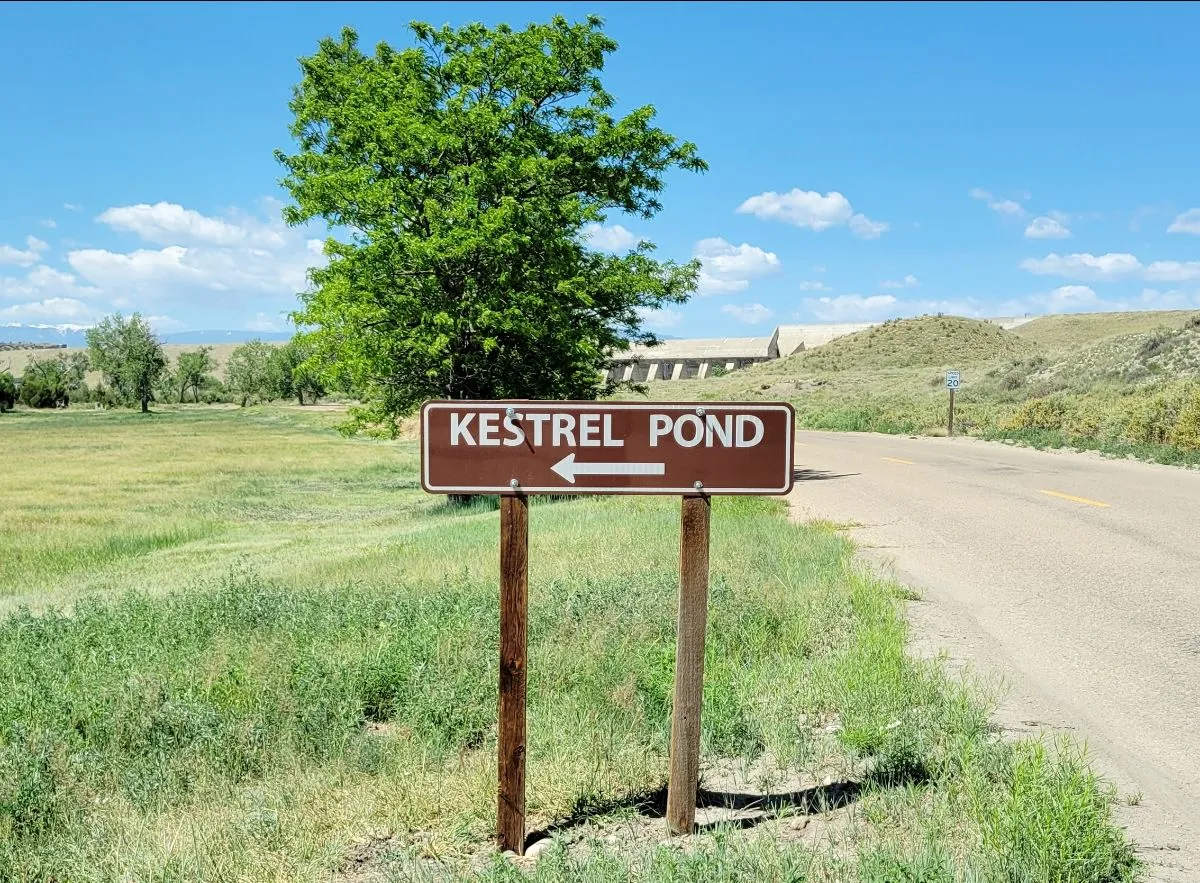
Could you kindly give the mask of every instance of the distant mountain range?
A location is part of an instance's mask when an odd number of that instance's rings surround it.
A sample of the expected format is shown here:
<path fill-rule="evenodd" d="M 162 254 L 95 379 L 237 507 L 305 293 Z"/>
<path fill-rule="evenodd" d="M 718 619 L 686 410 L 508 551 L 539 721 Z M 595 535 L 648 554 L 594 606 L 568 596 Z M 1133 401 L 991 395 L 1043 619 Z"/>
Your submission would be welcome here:
<path fill-rule="evenodd" d="M 0 326 L 0 343 L 31 343 L 78 347 L 86 346 L 85 331 L 83 327 L 9 324 Z M 178 332 L 160 335 L 165 344 L 207 344 L 240 343 L 255 339 L 267 341 L 285 341 L 291 338 L 293 332 L 269 332 L 226 330 L 200 330 Z"/>

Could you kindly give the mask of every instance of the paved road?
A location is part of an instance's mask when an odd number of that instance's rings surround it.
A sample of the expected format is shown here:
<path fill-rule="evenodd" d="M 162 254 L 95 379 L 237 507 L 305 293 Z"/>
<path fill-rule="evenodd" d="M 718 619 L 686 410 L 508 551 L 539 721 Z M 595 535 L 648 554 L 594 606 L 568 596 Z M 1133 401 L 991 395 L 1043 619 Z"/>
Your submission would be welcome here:
<path fill-rule="evenodd" d="M 1158 880 L 1200 880 L 1200 472 L 1068 453 L 1048 453 L 967 439 L 919 439 L 872 435 L 799 432 L 796 461 L 807 479 L 797 483 L 791 499 L 799 515 L 855 523 L 850 533 L 872 556 L 890 561 L 898 578 L 921 592 L 924 601 L 911 607 L 920 643 L 938 645 L 977 670 L 1005 675 L 1012 692 L 1001 711 L 1001 722 L 1018 729 L 1071 728 L 1086 739 L 1102 770 L 1127 794 L 1143 792 L 1145 800 L 1120 814 Z"/>

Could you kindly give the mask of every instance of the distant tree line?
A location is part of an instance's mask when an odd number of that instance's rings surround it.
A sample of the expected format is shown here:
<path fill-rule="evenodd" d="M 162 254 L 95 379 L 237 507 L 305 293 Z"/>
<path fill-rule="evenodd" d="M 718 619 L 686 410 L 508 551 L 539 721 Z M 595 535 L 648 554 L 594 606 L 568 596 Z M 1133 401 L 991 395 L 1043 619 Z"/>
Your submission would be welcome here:
<path fill-rule="evenodd" d="M 87 351 L 29 360 L 18 380 L 9 371 L 0 371 L 0 413 L 12 409 L 18 402 L 30 408 L 62 408 L 72 404 L 95 402 L 107 407 L 137 407 L 147 413 L 152 403 L 234 403 L 246 405 L 294 398 L 302 405 L 314 403 L 327 395 L 353 396 L 353 391 L 347 383 L 328 383 L 311 368 L 311 347 L 299 337 L 279 346 L 253 340 L 234 348 L 225 367 L 225 380 L 218 378 L 211 346 L 180 353 L 172 366 L 164 351 L 161 341 L 139 313 L 126 318 L 119 313 L 106 318 L 86 332 Z M 85 380 L 90 370 L 100 373 L 100 381 L 92 387 Z"/>

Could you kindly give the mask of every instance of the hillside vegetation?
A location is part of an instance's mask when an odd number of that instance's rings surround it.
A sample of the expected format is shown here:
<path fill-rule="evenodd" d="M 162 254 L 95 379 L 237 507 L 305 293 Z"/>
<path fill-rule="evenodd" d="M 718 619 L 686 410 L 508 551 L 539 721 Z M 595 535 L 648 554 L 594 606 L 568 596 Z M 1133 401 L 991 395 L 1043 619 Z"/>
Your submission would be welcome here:
<path fill-rule="evenodd" d="M 950 367 L 1024 357 L 1036 349 L 1036 345 L 989 322 L 952 316 L 928 316 L 916 318 L 892 320 L 871 328 L 836 339 L 824 346 L 790 357 L 799 361 L 801 370 L 828 371 L 946 366 Z"/>
<path fill-rule="evenodd" d="M 1200 463 L 1200 311 L 1044 317 L 1009 332 L 989 323 L 956 317 L 938 316 L 888 322 L 804 353 L 757 365 L 717 379 L 651 383 L 650 394 L 654 398 L 727 400 L 782 399 L 794 403 L 800 425 L 805 428 L 919 434 L 946 434 L 948 399 L 944 383 L 946 369 L 960 369 L 963 383 L 956 396 L 956 432 L 1048 445 L 1068 445 L 1174 463 Z"/>
<path fill-rule="evenodd" d="M 1193 310 L 1177 311 L 1151 311 L 1063 314 L 1040 317 L 1016 328 L 1013 333 L 1050 350 L 1068 350 L 1091 344 L 1110 337 L 1121 335 L 1145 333 L 1160 328 L 1179 329 L 1198 313 Z"/>

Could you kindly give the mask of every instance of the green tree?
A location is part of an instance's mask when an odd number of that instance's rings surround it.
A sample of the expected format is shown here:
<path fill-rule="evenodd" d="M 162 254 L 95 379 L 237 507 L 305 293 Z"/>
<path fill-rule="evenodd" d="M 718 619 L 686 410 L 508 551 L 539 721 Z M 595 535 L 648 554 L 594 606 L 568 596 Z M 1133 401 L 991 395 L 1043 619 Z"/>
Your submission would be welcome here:
<path fill-rule="evenodd" d="M 227 385 L 240 397 L 242 408 L 252 399 L 265 400 L 272 398 L 273 392 L 271 359 L 273 347 L 258 339 L 254 339 L 236 348 L 231 354 L 226 366 Z"/>
<path fill-rule="evenodd" d="M 310 402 L 314 402 L 325 393 L 325 388 L 318 373 L 311 365 L 309 361 L 312 355 L 312 348 L 302 337 L 297 336 L 286 344 L 274 348 L 271 354 L 269 370 L 269 384 L 273 398 L 285 398 L 296 397 L 299 404 L 303 406 L 307 395 Z"/>
<path fill-rule="evenodd" d="M 146 321 L 136 312 L 126 320 L 117 312 L 86 331 L 89 358 L 93 367 L 101 372 L 105 381 L 120 400 L 126 404 L 140 403 L 141 412 L 149 412 L 149 402 L 154 399 L 154 387 L 168 365 L 158 338 Z"/>
<path fill-rule="evenodd" d="M 312 286 L 295 315 L 327 376 L 342 368 L 365 403 L 355 411 L 357 423 L 380 420 L 390 427 L 427 397 L 592 397 L 611 389 L 602 376 L 614 352 L 655 339 L 643 326 L 644 311 L 686 300 L 698 280 L 699 264 L 655 260 L 647 241 L 620 255 L 591 250 L 586 225 L 603 222 L 612 210 L 649 219 L 658 211 L 664 174 L 671 169 L 705 170 L 695 148 L 653 125 L 655 110 L 645 105 L 616 120 L 609 112 L 615 103 L 599 79 L 606 56 L 617 48 L 596 16 L 576 24 L 559 17 L 521 30 L 473 24 L 457 29 L 411 24 L 418 45 L 401 51 L 380 42 L 372 56 L 360 52 L 353 29 L 321 41 L 315 55 L 301 59 L 302 77 L 290 105 L 297 153 L 277 151 L 294 204 L 284 209 L 287 222 L 297 225 L 318 217 L 350 233 L 347 241 L 327 240 L 328 266 L 311 271 Z"/>
<path fill-rule="evenodd" d="M 72 379 L 69 373 L 67 359 L 61 357 L 39 360 L 34 359 L 27 363 L 23 371 L 19 393 L 19 400 L 28 407 L 39 408 L 65 407 L 69 404 L 72 388 Z"/>
<path fill-rule="evenodd" d="M 15 380 L 10 372 L 6 371 L 0 371 L 0 413 L 13 409 L 17 399 Z"/>
<path fill-rule="evenodd" d="M 175 385 L 178 390 L 179 401 L 182 402 L 187 391 L 191 390 L 194 402 L 199 402 L 200 389 L 213 381 L 212 372 L 217 365 L 211 355 L 212 347 L 202 346 L 195 351 L 181 352 L 178 357 L 174 377 Z"/>

